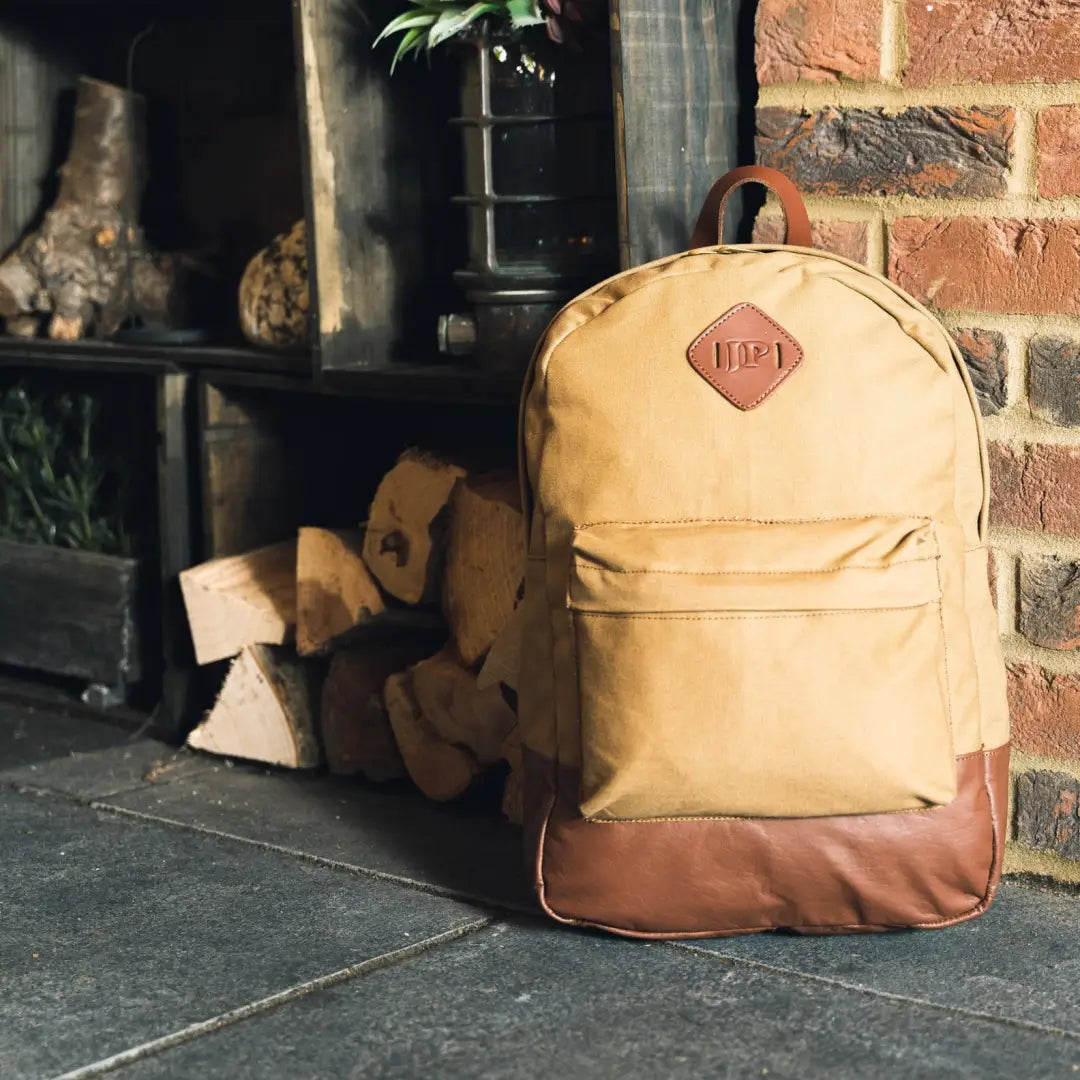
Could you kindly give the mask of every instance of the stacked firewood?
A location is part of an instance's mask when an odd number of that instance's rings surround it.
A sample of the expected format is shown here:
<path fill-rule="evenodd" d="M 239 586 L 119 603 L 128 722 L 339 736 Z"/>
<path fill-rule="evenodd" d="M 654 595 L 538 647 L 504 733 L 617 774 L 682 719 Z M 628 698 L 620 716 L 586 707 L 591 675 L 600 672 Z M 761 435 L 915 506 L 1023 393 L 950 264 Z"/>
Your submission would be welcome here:
<path fill-rule="evenodd" d="M 230 661 L 215 703 L 187 741 L 203 751 L 301 769 L 325 763 L 333 773 L 361 775 L 376 783 L 408 776 L 430 799 L 449 800 L 465 793 L 484 772 L 504 762 L 509 764 L 503 808 L 510 820 L 520 821 L 520 744 L 516 730 L 517 610 L 524 573 L 523 527 L 516 479 L 505 473 L 470 473 L 463 466 L 417 451 L 406 451 L 380 483 L 364 525 L 354 530 L 300 529 L 297 539 L 203 564 L 181 573 L 181 584 L 198 664 Z"/>

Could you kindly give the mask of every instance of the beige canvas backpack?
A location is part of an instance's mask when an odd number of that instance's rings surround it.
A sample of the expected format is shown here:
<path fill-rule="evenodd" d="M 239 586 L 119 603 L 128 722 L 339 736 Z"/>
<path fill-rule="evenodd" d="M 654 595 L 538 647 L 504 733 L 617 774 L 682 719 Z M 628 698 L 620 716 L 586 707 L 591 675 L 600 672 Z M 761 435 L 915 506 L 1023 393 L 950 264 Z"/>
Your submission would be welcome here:
<path fill-rule="evenodd" d="M 987 464 L 979 411 L 964 363 L 948 333 L 928 311 L 881 276 L 849 261 L 811 248 L 807 214 L 793 185 L 774 170 L 752 167 L 731 172 L 712 189 L 690 251 L 626 271 L 577 298 L 556 317 L 538 346 L 523 392 L 519 437 L 528 537 L 520 716 L 525 752 L 526 842 L 541 904 L 556 919 L 643 937 L 706 936 L 781 928 L 817 932 L 941 927 L 980 915 L 990 903 L 1000 874 L 1008 782 L 1008 729 L 1003 664 L 987 577 Z M 781 197 L 792 245 L 715 245 L 728 193 L 747 179 L 765 182 Z"/>

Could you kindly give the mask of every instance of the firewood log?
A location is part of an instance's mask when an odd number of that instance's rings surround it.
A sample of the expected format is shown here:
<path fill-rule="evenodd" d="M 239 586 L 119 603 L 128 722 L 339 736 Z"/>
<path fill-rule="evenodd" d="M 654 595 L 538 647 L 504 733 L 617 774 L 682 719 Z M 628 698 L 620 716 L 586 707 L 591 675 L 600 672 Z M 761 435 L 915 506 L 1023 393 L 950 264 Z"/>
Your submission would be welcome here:
<path fill-rule="evenodd" d="M 0 314 L 11 332 L 31 337 L 31 319 L 49 315 L 48 336 L 61 340 L 74 340 L 92 333 L 100 338 L 112 334 L 130 313 L 150 325 L 161 326 L 177 320 L 177 268 L 172 258 L 151 252 L 138 225 L 138 212 L 146 177 L 144 100 L 122 88 L 85 77 L 78 80 L 73 136 L 67 160 L 60 171 L 59 195 L 37 231 L 31 234 L 0 264 Z"/>
<path fill-rule="evenodd" d="M 525 552 L 519 490 L 516 479 L 508 475 L 491 475 L 462 481 L 455 487 L 450 499 L 450 516 L 443 593 L 443 611 L 451 628 L 458 653 L 466 665 L 473 665 L 486 654 L 508 621 L 519 596 L 524 574 Z"/>
<path fill-rule="evenodd" d="M 361 774 L 371 781 L 381 782 L 405 776 L 405 768 L 392 731 L 383 698 L 383 687 L 389 677 L 415 661 L 423 645 L 398 645 L 345 648 L 334 654 L 323 686 L 320 719 L 320 731 L 329 771 L 342 775 Z"/>
<path fill-rule="evenodd" d="M 300 529 L 297 546 L 297 599 L 296 642 L 299 655 L 313 655 L 324 651 L 338 638 L 362 622 L 384 611 L 386 606 L 377 584 L 362 557 L 363 536 L 358 530 L 335 531 L 306 527 Z"/>
<path fill-rule="evenodd" d="M 312 671 L 288 651 L 256 645 L 244 648 L 231 665 L 214 705 L 201 724 L 192 731 L 187 740 L 189 747 L 217 754 L 295 768 L 313 767 L 319 764 L 320 756 L 314 721 Z"/>
<path fill-rule="evenodd" d="M 513 611 L 485 657 L 477 679 L 478 688 L 483 690 L 501 683 L 516 691 L 518 686 L 521 657 L 523 621 L 523 610 L 520 603 Z"/>
<path fill-rule="evenodd" d="M 464 668 L 449 650 L 445 649 L 434 656 L 419 662 L 410 671 L 413 694 L 424 719 L 443 740 L 469 749 L 481 765 L 490 765 L 500 760 L 502 743 L 508 733 L 516 724 L 516 716 L 507 704 L 498 685 L 479 691 L 475 674 Z"/>
<path fill-rule="evenodd" d="M 447 801 L 464 793 L 479 773 L 480 767 L 472 753 L 466 749 L 443 740 L 423 716 L 416 701 L 409 673 L 392 674 L 384 687 L 384 700 L 398 747 L 410 777 L 425 795 L 436 801 Z"/>
<path fill-rule="evenodd" d="M 393 596 L 411 605 L 437 599 L 445 551 L 446 507 L 455 484 L 465 473 L 464 469 L 415 450 L 405 452 L 380 483 L 371 506 L 366 528 L 363 552 L 365 561 L 383 588 Z"/>
<path fill-rule="evenodd" d="M 282 644 L 292 639 L 296 622 L 296 541 L 287 541 L 240 555 L 216 559 L 181 572 L 180 582 L 197 661 L 200 665 L 237 655 L 245 646 L 257 644 Z"/>
<path fill-rule="evenodd" d="M 506 778 L 502 806 L 503 815 L 512 823 L 520 826 L 523 822 L 523 780 L 521 730 L 516 726 L 508 733 L 501 750 L 502 757 L 508 762 L 510 768 Z"/>

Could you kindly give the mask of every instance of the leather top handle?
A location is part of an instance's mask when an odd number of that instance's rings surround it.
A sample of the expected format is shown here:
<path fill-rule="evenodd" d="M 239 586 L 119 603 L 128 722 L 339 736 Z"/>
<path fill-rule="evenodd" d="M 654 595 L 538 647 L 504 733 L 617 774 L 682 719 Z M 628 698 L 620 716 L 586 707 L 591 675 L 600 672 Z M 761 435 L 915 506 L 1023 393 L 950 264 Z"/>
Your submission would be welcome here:
<path fill-rule="evenodd" d="M 809 217 L 798 189 L 783 173 L 770 167 L 751 165 L 733 169 L 716 181 L 707 196 L 690 241 L 690 249 L 722 244 L 724 214 L 728 199 L 733 191 L 744 184 L 754 182 L 762 184 L 774 192 L 779 199 L 786 221 L 785 243 L 793 246 L 812 247 L 812 241 Z"/>

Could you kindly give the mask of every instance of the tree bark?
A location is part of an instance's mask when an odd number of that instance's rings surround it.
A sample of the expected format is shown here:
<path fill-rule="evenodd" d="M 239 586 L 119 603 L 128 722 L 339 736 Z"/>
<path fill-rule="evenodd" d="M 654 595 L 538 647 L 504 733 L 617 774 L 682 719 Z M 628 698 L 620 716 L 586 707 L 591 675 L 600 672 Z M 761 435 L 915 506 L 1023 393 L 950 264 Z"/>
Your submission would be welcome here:
<path fill-rule="evenodd" d="M 27 337 L 30 317 L 49 317 L 48 336 L 60 340 L 75 340 L 90 334 L 105 338 L 117 330 L 128 315 L 136 315 L 149 325 L 168 325 L 175 317 L 177 267 L 171 258 L 151 252 L 138 225 L 138 210 L 146 178 L 144 100 L 117 86 L 84 77 L 78 81 L 73 138 L 67 162 L 61 167 L 59 195 L 40 226 L 0 263 L 0 312 L 13 332 Z"/>

